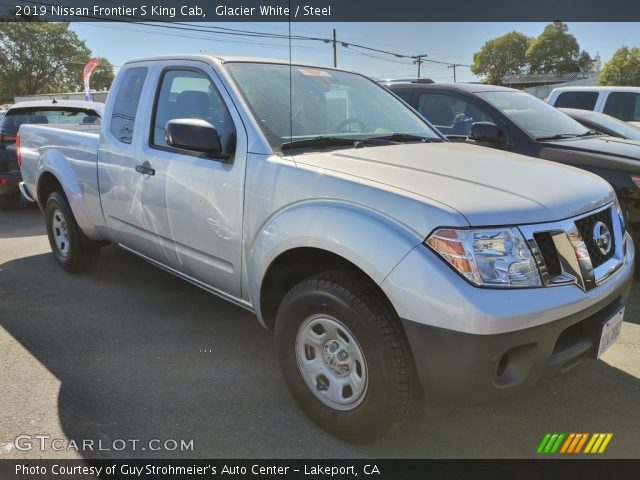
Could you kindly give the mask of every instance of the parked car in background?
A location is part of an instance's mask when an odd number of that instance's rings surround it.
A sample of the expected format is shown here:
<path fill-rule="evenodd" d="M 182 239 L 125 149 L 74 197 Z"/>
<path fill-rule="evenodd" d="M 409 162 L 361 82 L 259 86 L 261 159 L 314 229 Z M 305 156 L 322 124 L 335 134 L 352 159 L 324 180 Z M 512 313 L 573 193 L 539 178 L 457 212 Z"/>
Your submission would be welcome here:
<path fill-rule="evenodd" d="M 1 122 L 7 111 L 8 110 L 0 109 L 0 124 Z"/>
<path fill-rule="evenodd" d="M 603 135 L 582 125 L 565 114 L 541 100 L 522 91 L 489 85 L 456 83 L 420 85 L 416 84 L 393 85 L 387 88 L 400 95 L 440 131 L 453 141 L 464 141 L 570 165 L 588 170 L 606 179 L 614 188 L 622 204 L 629 227 L 633 234 L 636 245 L 640 244 L 640 144 Z"/>
<path fill-rule="evenodd" d="M 634 123 L 640 127 L 640 87 L 562 87 L 552 90 L 547 100 L 548 103 L 558 108 L 572 108 L 588 110 L 604 113 L 624 121 Z"/>
<path fill-rule="evenodd" d="M 623 121 L 605 114 L 588 110 L 584 110 L 571 108 L 558 108 L 563 112 L 586 127 L 610 136 L 636 141 L 640 141 L 640 127 L 634 125 L 628 122 Z"/>
<path fill-rule="evenodd" d="M 589 357 L 597 358 L 618 336 L 631 283 L 634 252 L 612 187 L 588 172 L 501 151 L 448 142 L 407 105 L 371 79 L 351 72 L 268 59 L 220 58 L 207 55 L 174 55 L 128 62 L 120 69 L 109 95 L 100 132 L 90 133 L 41 125 L 22 125 L 20 135 L 24 195 L 40 203 L 54 257 L 65 271 L 87 270 L 97 262 L 102 242 L 112 242 L 174 274 L 255 313 L 264 326 L 275 331 L 275 348 L 286 384 L 303 410 L 321 427 L 349 441 L 375 440 L 404 422 L 421 392 L 469 401 L 513 394 L 551 373 L 569 369 Z M 238 337 L 230 348 L 251 350 L 245 339 Z M 576 231 L 589 232 L 580 243 Z M 213 380 L 203 371 L 202 382 Z"/>
<path fill-rule="evenodd" d="M 98 124 L 105 104 L 95 102 L 58 100 L 38 100 L 34 101 L 17 103 L 10 107 L 0 122 L 0 209 L 4 210 L 16 207 L 19 203 L 20 197 L 18 186 L 21 180 L 21 176 L 16 156 L 16 136 L 21 125 L 26 124 Z"/>

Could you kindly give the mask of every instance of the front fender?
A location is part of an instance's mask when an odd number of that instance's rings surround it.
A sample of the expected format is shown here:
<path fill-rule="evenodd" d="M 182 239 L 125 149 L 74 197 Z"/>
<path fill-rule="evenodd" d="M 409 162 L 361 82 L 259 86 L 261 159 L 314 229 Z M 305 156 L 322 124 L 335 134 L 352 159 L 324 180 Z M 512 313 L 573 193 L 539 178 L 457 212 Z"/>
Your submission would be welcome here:
<path fill-rule="evenodd" d="M 405 255 L 425 239 L 387 216 L 363 206 L 331 200 L 313 200 L 298 203 L 279 211 L 268 220 L 258 232 L 249 250 L 247 266 L 249 295 L 260 320 L 264 320 L 260 311 L 260 294 L 263 280 L 269 267 L 278 256 L 290 250 L 303 247 L 320 249 L 336 254 L 357 266 L 375 282 L 380 284 Z"/>
<path fill-rule="evenodd" d="M 85 235 L 94 240 L 99 240 L 100 236 L 96 229 L 89 212 L 88 200 L 78 180 L 78 176 L 70 164 L 67 158 L 61 153 L 54 149 L 49 149 L 41 156 L 38 164 L 37 175 L 38 180 L 37 187 L 37 192 L 40 192 L 41 183 L 46 173 L 53 175 L 61 185 L 65 195 L 70 205 L 75 218 L 78 225 Z M 95 169 L 95 163 L 90 163 L 83 168 L 90 169 L 95 179 L 96 172 Z M 45 208 L 47 199 L 45 198 L 38 198 L 42 208 Z"/>

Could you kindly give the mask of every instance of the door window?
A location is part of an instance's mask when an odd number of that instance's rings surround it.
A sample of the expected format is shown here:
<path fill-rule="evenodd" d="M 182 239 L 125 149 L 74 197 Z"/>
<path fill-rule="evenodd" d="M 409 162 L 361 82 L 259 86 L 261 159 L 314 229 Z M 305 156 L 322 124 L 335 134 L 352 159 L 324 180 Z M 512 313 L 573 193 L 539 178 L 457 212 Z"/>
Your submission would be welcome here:
<path fill-rule="evenodd" d="M 490 122 L 494 123 L 496 122 L 474 105 L 459 98 L 441 94 L 423 93 L 419 95 L 417 110 L 445 135 L 458 136 L 467 136 L 471 129 L 471 125 L 476 122 Z"/>
<path fill-rule="evenodd" d="M 233 154 L 235 149 L 235 128 L 230 114 L 220 94 L 208 76 L 203 72 L 195 70 L 168 70 L 163 74 L 154 115 L 151 144 L 157 147 L 172 148 L 167 146 L 165 135 L 167 122 L 174 119 L 200 119 L 208 122 L 215 127 L 219 135 L 223 153 Z"/>

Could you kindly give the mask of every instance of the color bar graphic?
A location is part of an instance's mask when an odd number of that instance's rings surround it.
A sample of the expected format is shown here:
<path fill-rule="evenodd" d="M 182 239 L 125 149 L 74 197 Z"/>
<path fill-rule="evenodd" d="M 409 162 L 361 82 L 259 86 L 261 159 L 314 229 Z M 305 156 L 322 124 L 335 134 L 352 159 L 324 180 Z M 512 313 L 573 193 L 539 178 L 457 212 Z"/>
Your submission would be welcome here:
<path fill-rule="evenodd" d="M 613 433 L 571 433 L 567 434 L 563 433 L 546 433 L 535 452 L 541 454 L 553 454 L 557 453 L 564 454 L 577 454 L 581 453 L 594 454 L 602 454 L 606 449 L 613 436 Z"/>
<path fill-rule="evenodd" d="M 612 433 L 594 433 L 591 438 L 585 450 L 585 453 L 603 453 L 610 441 L 613 435 Z"/>

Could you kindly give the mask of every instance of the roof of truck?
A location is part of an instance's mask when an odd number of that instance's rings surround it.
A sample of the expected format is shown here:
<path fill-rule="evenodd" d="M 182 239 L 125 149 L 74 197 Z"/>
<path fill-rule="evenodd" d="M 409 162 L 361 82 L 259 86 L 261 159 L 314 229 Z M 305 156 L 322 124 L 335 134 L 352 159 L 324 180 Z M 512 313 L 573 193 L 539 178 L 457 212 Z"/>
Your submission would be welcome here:
<path fill-rule="evenodd" d="M 290 64 L 289 59 L 281 59 L 260 57 L 238 56 L 220 56 L 205 54 L 176 54 L 174 55 L 166 55 L 147 57 L 135 59 L 125 62 L 125 65 L 135 63 L 155 61 L 180 60 L 205 61 L 213 61 L 220 64 L 238 62 L 257 63 Z M 293 65 L 303 66 L 317 68 L 335 69 L 334 67 L 303 62 L 293 61 Z M 336 69 L 337 70 L 344 70 L 342 69 Z"/>

